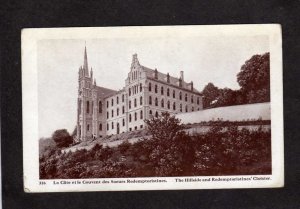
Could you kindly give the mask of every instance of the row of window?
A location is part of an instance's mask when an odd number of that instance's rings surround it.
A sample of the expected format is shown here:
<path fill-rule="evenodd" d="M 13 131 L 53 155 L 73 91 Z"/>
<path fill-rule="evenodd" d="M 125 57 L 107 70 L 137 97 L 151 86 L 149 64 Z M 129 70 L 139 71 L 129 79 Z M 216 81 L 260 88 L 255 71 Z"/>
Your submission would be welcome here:
<path fill-rule="evenodd" d="M 158 93 L 158 86 L 156 83 L 154 86 L 154 92 L 157 93 Z M 164 88 L 165 87 L 161 86 L 160 91 L 161 95 L 164 95 Z M 150 82 L 148 88 L 149 92 L 153 91 L 152 90 L 152 85 Z M 171 89 L 167 88 L 166 93 L 167 96 L 170 96 L 170 90 Z M 172 92 L 173 99 L 174 98 L 176 98 L 176 94 L 174 89 Z M 182 100 L 183 96 L 182 97 L 182 93 L 180 90 L 179 95 L 179 99 Z M 191 103 L 194 103 L 194 95 L 191 95 Z M 188 99 L 188 95 L 186 92 L 185 96 L 185 100 L 187 103 Z M 197 103 L 199 106 L 200 102 L 200 98 L 198 97 L 197 97 Z"/>
<path fill-rule="evenodd" d="M 123 104 L 125 100 L 125 98 L 124 93 L 121 97 Z M 119 96 L 117 96 L 116 99 L 116 104 L 119 104 Z M 114 98 L 112 98 L 111 101 L 111 106 L 115 105 L 114 104 Z M 107 109 L 109 106 L 109 101 L 107 101 Z"/>
<path fill-rule="evenodd" d="M 143 105 L 143 98 L 144 97 L 140 96 L 139 101 L 140 105 Z M 133 101 L 134 105 L 134 107 L 137 107 L 137 101 L 136 97 Z M 130 110 L 132 106 L 131 101 L 130 99 L 128 104 L 129 108 Z"/>
<path fill-rule="evenodd" d="M 122 119 L 122 125 L 124 128 L 125 124 L 125 119 Z M 114 129 L 114 122 L 111 122 L 111 129 Z M 109 123 L 107 123 L 107 130 L 109 130 L 110 126 L 109 127 Z M 117 123 L 117 129 L 119 129 L 119 123 Z"/>
<path fill-rule="evenodd" d="M 165 103 L 163 98 L 160 103 L 160 105 L 163 109 L 165 107 Z M 167 101 L 167 109 L 171 109 L 171 105 L 170 101 Z M 172 107 L 172 108 L 175 112 L 176 108 L 176 102 L 173 102 Z M 155 106 L 159 106 L 158 98 L 155 98 Z M 152 105 L 152 98 L 153 97 L 149 96 L 149 105 Z M 188 112 L 188 105 L 185 105 L 185 112 Z M 180 104 L 180 112 L 183 112 L 182 108 L 182 104 Z M 194 107 L 192 107 L 192 111 L 194 111 Z M 199 108 L 198 109 L 199 111 Z"/>
<path fill-rule="evenodd" d="M 122 106 L 122 114 L 125 114 L 125 106 Z M 116 111 L 116 115 L 119 116 L 119 108 L 117 108 Z M 111 110 L 111 117 L 114 117 L 114 110 Z M 109 117 L 109 111 L 107 111 L 107 120 Z"/>
<path fill-rule="evenodd" d="M 134 121 L 137 121 L 138 117 L 138 113 L 136 111 L 133 115 L 134 117 Z M 144 111 L 140 110 L 140 117 L 139 115 L 140 119 L 143 119 L 143 112 Z M 131 114 L 129 114 L 129 123 L 132 122 L 132 118 L 133 119 Z"/>
<path fill-rule="evenodd" d="M 129 96 L 134 95 L 140 92 L 142 92 L 142 84 L 141 82 L 138 86 L 138 84 L 131 87 L 129 87 L 129 93 L 128 91 Z"/>
<path fill-rule="evenodd" d="M 90 112 L 90 102 L 88 101 L 86 101 L 86 113 L 89 114 L 91 112 L 93 114 L 94 103 L 92 101 L 91 110 Z M 99 101 L 98 106 L 98 112 L 101 113 L 102 113 L 102 103 L 103 102 Z M 81 106 L 81 101 L 80 104 Z"/>

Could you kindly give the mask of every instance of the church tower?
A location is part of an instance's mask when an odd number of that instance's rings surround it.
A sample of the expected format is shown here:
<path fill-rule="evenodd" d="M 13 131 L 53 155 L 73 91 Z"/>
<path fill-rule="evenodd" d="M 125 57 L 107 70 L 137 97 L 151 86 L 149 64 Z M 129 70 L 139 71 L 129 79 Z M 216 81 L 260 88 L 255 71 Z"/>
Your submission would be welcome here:
<path fill-rule="evenodd" d="M 85 45 L 84 53 L 84 57 L 83 66 L 79 67 L 78 86 L 77 117 L 77 141 L 85 141 L 91 138 L 92 138 L 92 119 L 93 111 L 92 90 L 93 86 L 92 71 L 91 69 L 91 75 L 89 75 L 88 62 L 86 46 Z"/>

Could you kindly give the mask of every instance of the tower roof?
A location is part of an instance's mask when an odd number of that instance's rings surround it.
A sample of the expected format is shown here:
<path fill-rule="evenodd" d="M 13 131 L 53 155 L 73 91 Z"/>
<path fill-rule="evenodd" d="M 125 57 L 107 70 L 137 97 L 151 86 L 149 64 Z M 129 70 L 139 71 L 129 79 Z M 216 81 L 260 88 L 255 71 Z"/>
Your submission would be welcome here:
<path fill-rule="evenodd" d="M 83 64 L 84 74 L 85 76 L 89 76 L 88 68 L 88 64 L 87 53 L 86 47 L 85 45 L 84 56 L 84 66 Z"/>

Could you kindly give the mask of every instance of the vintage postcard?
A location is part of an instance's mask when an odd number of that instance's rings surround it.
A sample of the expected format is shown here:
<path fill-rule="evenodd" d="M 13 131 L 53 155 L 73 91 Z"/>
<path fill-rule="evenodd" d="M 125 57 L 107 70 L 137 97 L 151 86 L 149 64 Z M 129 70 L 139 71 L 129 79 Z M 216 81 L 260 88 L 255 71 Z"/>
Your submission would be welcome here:
<path fill-rule="evenodd" d="M 24 182 L 24 191 L 29 192 L 119 191 L 136 190 L 163 190 L 284 187 L 282 63 L 281 25 L 271 24 L 257 25 L 118 27 L 22 29 L 22 74 Z"/>

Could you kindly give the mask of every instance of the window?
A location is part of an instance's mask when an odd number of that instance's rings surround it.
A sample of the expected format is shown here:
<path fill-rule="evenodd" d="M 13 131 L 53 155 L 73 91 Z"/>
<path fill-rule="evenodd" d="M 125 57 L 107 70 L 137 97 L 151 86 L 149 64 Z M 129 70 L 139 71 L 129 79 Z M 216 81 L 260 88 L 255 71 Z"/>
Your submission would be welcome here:
<path fill-rule="evenodd" d="M 109 124 L 107 122 L 107 130 L 109 130 Z"/>
<path fill-rule="evenodd" d="M 98 109 L 99 109 L 99 113 L 102 113 L 102 102 L 100 100 L 98 106 L 99 106 Z"/>
<path fill-rule="evenodd" d="M 192 94 L 191 99 L 191 103 L 194 103 L 194 98 Z"/>
<path fill-rule="evenodd" d="M 143 103 L 143 97 L 141 95 L 140 100 L 140 105 L 144 104 Z"/>
<path fill-rule="evenodd" d="M 173 90 L 173 98 L 175 98 L 175 90 Z"/>
<path fill-rule="evenodd" d="M 197 105 L 199 105 L 200 101 L 199 102 L 199 97 L 197 97 Z"/>
<path fill-rule="evenodd" d="M 134 102 L 134 107 L 138 106 L 137 105 L 137 101 L 135 97 Z"/>
<path fill-rule="evenodd" d="M 142 83 L 140 83 L 140 92 L 142 92 Z"/>
<path fill-rule="evenodd" d="M 111 100 L 111 106 L 115 105 L 114 104 L 114 100 L 112 98 Z"/>
<path fill-rule="evenodd" d="M 135 126 L 134 129 L 137 130 L 137 126 Z"/>
<path fill-rule="evenodd" d="M 129 101 L 129 109 L 131 109 L 131 101 Z"/>
<path fill-rule="evenodd" d="M 143 129 L 143 125 L 140 125 L 140 129 Z"/>
<path fill-rule="evenodd" d="M 176 110 L 176 105 L 174 101 L 173 104 L 173 110 Z"/>
<path fill-rule="evenodd" d="M 129 122 L 131 122 L 132 118 L 130 113 L 129 116 Z"/>
<path fill-rule="evenodd" d="M 137 119 L 137 113 L 135 111 L 134 116 L 135 122 Z"/>
<path fill-rule="evenodd" d="M 111 123 L 112 129 L 114 129 L 114 122 Z"/>
<path fill-rule="evenodd" d="M 99 126 L 99 131 L 102 131 L 102 123 L 100 123 Z"/>
<path fill-rule="evenodd" d="M 159 86 L 155 85 L 155 93 L 159 92 L 158 91 L 158 87 Z"/>
<path fill-rule="evenodd" d="M 122 102 L 124 102 L 124 93 L 122 96 Z"/>
<path fill-rule="evenodd" d="M 167 104 L 167 108 L 170 109 L 170 101 L 168 101 Z"/>
<path fill-rule="evenodd" d="M 111 114 L 113 118 L 114 116 L 114 111 L 112 109 Z"/>
<path fill-rule="evenodd" d="M 109 112 L 107 112 L 107 118 L 109 118 Z"/>
<path fill-rule="evenodd" d="M 119 116 L 119 108 L 117 108 L 117 116 Z"/>
<path fill-rule="evenodd" d="M 129 131 L 132 131 L 132 128 L 129 128 Z"/>
<path fill-rule="evenodd" d="M 131 88 L 129 88 L 129 96 L 131 96 Z"/>
<path fill-rule="evenodd" d="M 116 101 L 117 99 L 117 104 L 119 104 L 119 97 L 117 95 Z"/>
<path fill-rule="evenodd" d="M 122 106 L 122 114 L 126 113 L 125 112 L 125 106 Z"/>
<path fill-rule="evenodd" d="M 140 114 L 140 119 L 143 119 L 143 111 L 141 109 Z"/>
<path fill-rule="evenodd" d="M 169 88 L 167 88 L 167 96 L 171 95 L 170 94 Z"/>
<path fill-rule="evenodd" d="M 164 99 L 162 99 L 161 102 L 161 107 L 164 108 Z"/>
<path fill-rule="evenodd" d="M 158 106 L 158 100 L 159 99 L 155 98 L 155 106 Z"/>
<path fill-rule="evenodd" d="M 91 113 L 93 114 L 94 102 L 92 101 Z"/>
<path fill-rule="evenodd" d="M 192 107 L 192 113 L 194 111 L 194 107 Z"/>
<path fill-rule="evenodd" d="M 149 114 L 152 115 L 152 110 L 149 110 Z"/>
<path fill-rule="evenodd" d="M 180 104 L 180 112 L 182 112 L 182 104 Z"/>
<path fill-rule="evenodd" d="M 188 112 L 188 106 L 186 104 L 185 108 L 185 112 Z"/>
<path fill-rule="evenodd" d="M 107 100 L 107 109 L 109 106 L 109 102 Z"/>
<path fill-rule="evenodd" d="M 156 110 L 155 117 L 158 117 L 158 112 Z"/>
<path fill-rule="evenodd" d="M 87 131 L 89 131 L 89 123 L 87 126 Z"/>
<path fill-rule="evenodd" d="M 186 93 L 185 95 L 185 100 L 186 102 L 188 97 Z"/>
<path fill-rule="evenodd" d="M 89 114 L 89 101 L 87 101 L 86 104 L 87 105 L 86 108 L 86 113 Z"/>
<path fill-rule="evenodd" d="M 125 126 L 125 119 L 122 119 L 122 125 Z"/>
<path fill-rule="evenodd" d="M 150 82 L 148 88 L 149 92 L 151 92 L 151 84 Z"/>
<path fill-rule="evenodd" d="M 164 89 L 162 85 L 161 90 L 161 95 L 165 94 L 164 93 Z"/>
<path fill-rule="evenodd" d="M 153 97 L 149 96 L 149 105 L 152 105 L 152 98 Z"/>
<path fill-rule="evenodd" d="M 182 92 L 180 92 L 179 95 L 179 99 L 182 100 Z"/>

